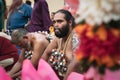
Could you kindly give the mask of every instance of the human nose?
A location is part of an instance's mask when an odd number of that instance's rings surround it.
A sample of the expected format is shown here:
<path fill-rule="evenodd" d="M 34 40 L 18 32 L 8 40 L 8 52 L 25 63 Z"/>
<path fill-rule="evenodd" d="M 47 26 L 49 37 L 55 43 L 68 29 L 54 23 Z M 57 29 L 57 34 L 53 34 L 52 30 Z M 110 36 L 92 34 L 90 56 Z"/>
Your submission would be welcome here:
<path fill-rule="evenodd" d="M 56 21 L 54 24 L 54 27 L 58 27 L 59 25 L 58 21 L 57 23 Z"/>

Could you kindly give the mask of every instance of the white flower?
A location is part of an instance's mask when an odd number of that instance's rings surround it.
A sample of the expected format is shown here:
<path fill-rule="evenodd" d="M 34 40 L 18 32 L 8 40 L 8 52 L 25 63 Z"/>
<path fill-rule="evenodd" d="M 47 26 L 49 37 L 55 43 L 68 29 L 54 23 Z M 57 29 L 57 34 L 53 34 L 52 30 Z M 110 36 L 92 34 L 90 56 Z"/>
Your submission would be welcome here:
<path fill-rule="evenodd" d="M 112 20 L 116 20 L 120 19 L 120 0 L 80 0 L 80 4 L 78 9 L 77 14 L 81 15 L 80 16 L 76 18 L 76 23 L 80 22 L 81 21 L 85 20 L 85 22 L 93 26 L 97 24 L 98 25 L 99 25 L 103 23 L 107 23 L 111 21 Z"/>

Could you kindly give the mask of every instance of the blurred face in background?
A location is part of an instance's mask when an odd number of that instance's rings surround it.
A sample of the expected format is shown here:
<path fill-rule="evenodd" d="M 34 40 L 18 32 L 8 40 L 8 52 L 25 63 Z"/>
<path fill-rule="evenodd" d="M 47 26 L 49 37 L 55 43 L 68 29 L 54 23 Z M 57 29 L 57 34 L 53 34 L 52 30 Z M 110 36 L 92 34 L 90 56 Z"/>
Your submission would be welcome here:
<path fill-rule="evenodd" d="M 21 48 L 25 48 L 23 49 L 29 50 L 31 47 L 31 43 L 26 35 L 25 37 L 24 35 L 23 39 L 22 39 L 18 41 L 16 38 L 12 37 L 11 36 L 12 40 L 12 43 L 20 47 Z"/>

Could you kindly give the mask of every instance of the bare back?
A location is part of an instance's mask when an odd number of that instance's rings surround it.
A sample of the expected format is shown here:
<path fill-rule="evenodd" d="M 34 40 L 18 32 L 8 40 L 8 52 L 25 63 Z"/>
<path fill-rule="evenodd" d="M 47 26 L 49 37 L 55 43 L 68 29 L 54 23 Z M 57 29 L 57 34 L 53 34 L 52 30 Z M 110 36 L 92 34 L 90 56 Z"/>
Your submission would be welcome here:
<path fill-rule="evenodd" d="M 49 42 L 46 38 L 47 37 L 43 34 L 37 33 L 30 33 L 29 37 L 30 37 L 32 43 L 32 47 L 33 53 L 31 60 L 32 64 L 36 67 L 40 58 L 42 55 L 47 46 L 48 46 Z"/>

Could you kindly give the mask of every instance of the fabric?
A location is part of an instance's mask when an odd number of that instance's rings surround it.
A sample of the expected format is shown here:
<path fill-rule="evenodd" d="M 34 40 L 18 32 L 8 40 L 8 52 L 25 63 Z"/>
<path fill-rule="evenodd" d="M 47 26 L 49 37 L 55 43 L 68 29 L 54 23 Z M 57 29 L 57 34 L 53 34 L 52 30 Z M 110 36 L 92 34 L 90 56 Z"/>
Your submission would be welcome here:
<path fill-rule="evenodd" d="M 12 29 L 23 28 L 24 26 L 28 21 L 31 16 L 32 10 L 31 6 L 30 6 L 26 4 L 22 4 L 17 10 L 10 14 L 7 22 L 7 27 L 8 29 Z"/>
<path fill-rule="evenodd" d="M 32 14 L 30 24 L 28 28 L 28 31 L 31 32 L 44 31 L 49 31 L 49 27 L 50 27 L 52 23 L 50 18 L 48 6 L 47 2 L 44 0 L 37 0 L 37 1 L 34 5 Z"/>
<path fill-rule="evenodd" d="M 18 51 L 15 45 L 12 44 L 9 40 L 5 38 L 0 36 L 0 61 L 6 59 L 10 58 L 14 58 L 14 63 L 16 63 L 18 59 L 19 55 L 18 57 Z M 7 67 L 4 68 L 7 70 L 7 71 L 11 69 L 11 67 L 15 64 L 13 64 Z"/>
<path fill-rule="evenodd" d="M 112 71 L 114 70 L 106 69 L 104 71 L 104 75 L 99 73 L 97 68 L 93 67 L 90 67 L 86 73 L 84 73 L 84 76 L 85 80 L 101 80 L 102 77 L 102 80 L 120 80 L 120 69 L 116 70 Z"/>
<path fill-rule="evenodd" d="M 74 72 L 73 72 L 68 76 L 67 80 L 85 80 L 84 77 L 84 75 Z"/>
<path fill-rule="evenodd" d="M 38 70 L 39 71 L 37 71 L 39 75 L 42 80 L 60 80 L 57 76 L 54 71 L 51 67 L 45 60 L 41 59 L 39 61 Z"/>
<path fill-rule="evenodd" d="M 78 35 L 77 36 L 76 32 L 73 32 L 72 43 L 73 47 L 72 48 L 74 52 L 75 50 L 78 46 L 79 46 L 80 42 Z"/>
<path fill-rule="evenodd" d="M 22 80 L 43 80 L 45 79 L 41 79 L 35 68 L 33 66 L 31 62 L 29 62 L 31 61 L 27 59 L 25 60 L 24 60 L 22 68 Z"/>
<path fill-rule="evenodd" d="M 118 70 L 112 71 L 108 69 L 106 69 L 105 72 L 104 80 L 120 80 L 120 69 Z"/>
<path fill-rule="evenodd" d="M 3 0 L 0 0 L 0 30 L 1 32 L 4 26 L 4 18 L 5 6 L 3 2 Z"/>
<path fill-rule="evenodd" d="M 3 32 L 0 32 L 0 36 L 1 36 L 9 40 L 11 40 L 11 36 L 10 36 Z"/>
<path fill-rule="evenodd" d="M 13 58 L 7 58 L 9 59 L 5 59 L 0 61 L 0 65 L 2 65 L 2 67 L 6 67 L 13 64 L 14 62 Z"/>
<path fill-rule="evenodd" d="M 12 80 L 3 68 L 3 67 L 0 66 L 0 80 Z"/>
<path fill-rule="evenodd" d="M 32 64 L 30 60 L 26 59 L 27 60 L 24 60 L 22 68 L 22 80 L 60 80 L 55 73 L 48 63 L 42 59 L 39 60 L 39 63 L 38 70 L 35 69 Z"/>

